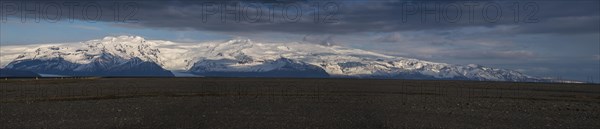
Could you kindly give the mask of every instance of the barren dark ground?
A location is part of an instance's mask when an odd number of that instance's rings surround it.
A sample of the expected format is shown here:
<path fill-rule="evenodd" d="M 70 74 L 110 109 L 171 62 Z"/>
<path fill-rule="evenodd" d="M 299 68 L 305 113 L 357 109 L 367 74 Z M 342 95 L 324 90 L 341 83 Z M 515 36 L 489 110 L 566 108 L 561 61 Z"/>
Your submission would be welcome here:
<path fill-rule="evenodd" d="M 50 79 L 46 78 L 41 80 L 25 79 L 0 80 L 0 128 L 231 128 L 460 128 L 600 128 L 600 86 L 588 84 L 513 83 L 503 82 L 384 80 L 320 79 L 227 78 L 98 78 L 76 79 Z"/>

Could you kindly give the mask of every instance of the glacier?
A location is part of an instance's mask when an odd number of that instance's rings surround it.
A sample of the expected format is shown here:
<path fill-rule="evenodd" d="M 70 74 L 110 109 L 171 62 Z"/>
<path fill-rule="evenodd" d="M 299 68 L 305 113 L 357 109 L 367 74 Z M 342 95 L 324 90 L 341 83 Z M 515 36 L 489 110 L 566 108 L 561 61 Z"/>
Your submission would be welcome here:
<path fill-rule="evenodd" d="M 212 41 L 197 43 L 180 43 L 162 40 L 147 40 L 139 36 L 110 36 L 105 38 L 73 43 L 64 43 L 2 46 L 0 50 L 0 67 L 10 70 L 20 70 L 31 71 L 43 74 L 52 74 L 76 76 L 156 76 L 161 77 L 175 76 L 169 71 L 181 71 L 200 76 L 235 77 L 272 77 L 357 78 L 404 79 L 474 80 L 483 81 L 509 81 L 530 82 L 547 81 L 547 79 L 542 79 L 511 70 L 487 67 L 473 64 L 465 65 L 459 65 L 426 61 L 417 59 L 394 56 L 363 50 L 334 45 L 328 46 L 298 42 L 273 43 L 257 42 L 247 39 L 234 39 L 226 41 Z"/>

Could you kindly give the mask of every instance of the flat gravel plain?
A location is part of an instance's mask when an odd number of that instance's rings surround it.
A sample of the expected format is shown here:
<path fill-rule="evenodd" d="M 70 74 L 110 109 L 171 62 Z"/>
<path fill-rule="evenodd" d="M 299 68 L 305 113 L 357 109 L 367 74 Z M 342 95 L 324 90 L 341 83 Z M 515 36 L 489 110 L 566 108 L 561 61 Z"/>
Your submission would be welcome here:
<path fill-rule="evenodd" d="M 591 84 L 525 83 L 462 81 L 377 80 L 359 79 L 292 79 L 270 78 L 77 78 L 43 78 L 38 80 L 32 79 L 14 79 L 0 80 L 0 128 L 12 129 L 31 128 L 72 128 L 76 129 L 139 128 L 261 128 L 344 128 L 504 128 L 600 128 L 600 86 Z"/>

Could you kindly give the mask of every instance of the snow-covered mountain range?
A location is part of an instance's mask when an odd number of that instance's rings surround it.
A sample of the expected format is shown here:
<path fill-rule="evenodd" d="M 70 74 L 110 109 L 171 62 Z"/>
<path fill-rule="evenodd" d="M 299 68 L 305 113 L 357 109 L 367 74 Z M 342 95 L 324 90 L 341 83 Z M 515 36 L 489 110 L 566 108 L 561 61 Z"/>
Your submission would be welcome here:
<path fill-rule="evenodd" d="M 367 78 L 412 79 L 448 79 L 502 81 L 543 81 L 545 80 L 510 70 L 486 67 L 477 65 L 454 65 L 386 55 L 368 51 L 338 46 L 327 46 L 295 42 L 291 43 L 260 43 L 249 40 L 231 40 L 223 42 L 181 43 L 159 40 L 147 40 L 138 36 L 117 36 L 77 43 L 47 44 L 8 46 L 2 46 L 0 53 L 0 67 L 12 70 L 23 70 L 46 74 L 85 76 L 174 76 L 170 71 L 183 71 L 201 76 L 256 77 L 344 77 Z"/>

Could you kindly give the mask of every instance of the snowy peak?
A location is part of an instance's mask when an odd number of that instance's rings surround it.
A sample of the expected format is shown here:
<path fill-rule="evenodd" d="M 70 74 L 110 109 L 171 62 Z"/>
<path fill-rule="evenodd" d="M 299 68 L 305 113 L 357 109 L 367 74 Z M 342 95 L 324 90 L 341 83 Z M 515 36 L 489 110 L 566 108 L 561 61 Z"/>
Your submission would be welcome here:
<path fill-rule="evenodd" d="M 325 46 L 312 44 L 292 43 L 254 43 L 248 40 L 232 40 L 220 43 L 207 44 L 205 55 L 198 55 L 193 65 L 187 71 L 200 74 L 212 72 L 232 72 L 231 76 L 235 76 L 234 72 L 269 72 L 273 70 L 280 69 L 285 66 L 277 63 L 282 59 L 287 59 L 293 62 L 302 62 L 299 64 L 308 64 L 304 67 L 310 67 L 314 66 L 323 70 L 331 77 L 383 78 L 437 79 L 483 80 L 502 81 L 535 81 L 535 78 L 514 71 L 490 68 L 477 65 L 468 65 L 464 66 L 442 63 L 438 63 L 400 57 L 395 57 L 362 50 L 342 47 L 340 46 Z"/>
<path fill-rule="evenodd" d="M 456 65 L 432 62 L 408 58 L 391 56 L 363 50 L 336 46 L 327 46 L 297 42 L 287 43 L 264 43 L 254 42 L 248 39 L 236 39 L 220 42 L 207 42 L 194 44 L 190 43 L 175 43 L 170 41 L 154 40 L 147 40 L 138 36 L 117 36 L 71 44 L 40 45 L 31 49 L 15 47 L 9 47 L 8 53 L 13 49 L 24 49 L 25 53 L 15 54 L 7 54 L 3 53 L 2 57 L 14 57 L 5 68 L 20 69 L 31 69 L 39 71 L 74 69 L 76 71 L 97 71 L 101 70 L 108 71 L 132 69 L 140 71 L 144 69 L 153 69 L 160 72 L 165 69 L 183 71 L 204 76 L 272 76 L 299 77 L 303 75 L 307 77 L 342 77 L 365 78 L 418 79 L 447 79 L 470 80 L 515 81 L 537 81 L 542 80 L 515 71 L 485 67 L 473 64 L 465 65 Z M 3 46 L 2 51 L 7 51 Z"/>
<path fill-rule="evenodd" d="M 84 64 L 104 58 L 109 54 L 112 56 L 117 56 L 124 59 L 130 59 L 136 57 L 146 61 L 150 61 L 157 62 L 160 51 L 151 44 L 146 43 L 144 39 L 138 36 L 120 36 L 118 37 L 106 37 L 101 40 L 92 40 L 76 44 L 59 44 L 46 47 L 38 47 L 32 52 L 26 52 L 18 56 L 15 60 L 32 59 L 46 60 L 56 58 L 62 58 L 73 63 Z"/>
<path fill-rule="evenodd" d="M 92 40 L 84 42 L 71 44 L 57 44 L 46 46 L 43 45 L 31 51 L 26 51 L 18 56 L 6 66 L 7 69 L 26 70 L 41 73 L 47 73 L 67 75 L 88 76 L 112 76 L 129 75 L 125 73 L 118 72 L 114 69 L 121 69 L 125 68 L 130 69 L 142 69 L 155 70 L 154 74 L 150 71 L 148 76 L 173 76 L 169 72 L 167 73 L 159 64 L 155 66 L 145 64 L 142 62 L 146 62 L 154 64 L 160 63 L 160 58 L 157 56 L 161 53 L 155 44 L 146 43 L 146 40 L 138 36 L 120 36 L 118 37 L 107 37 L 97 40 Z M 141 76 L 142 74 L 131 73 L 131 75 Z"/>
<path fill-rule="evenodd" d="M 139 58 L 145 61 L 151 61 L 158 62 L 158 55 L 161 51 L 155 47 L 157 45 L 152 43 L 147 42 L 144 38 L 137 36 L 119 36 L 117 37 L 106 37 L 101 40 L 93 40 L 85 42 L 89 49 L 96 50 L 103 53 L 108 53 L 120 56 L 129 59 L 135 57 Z"/>

